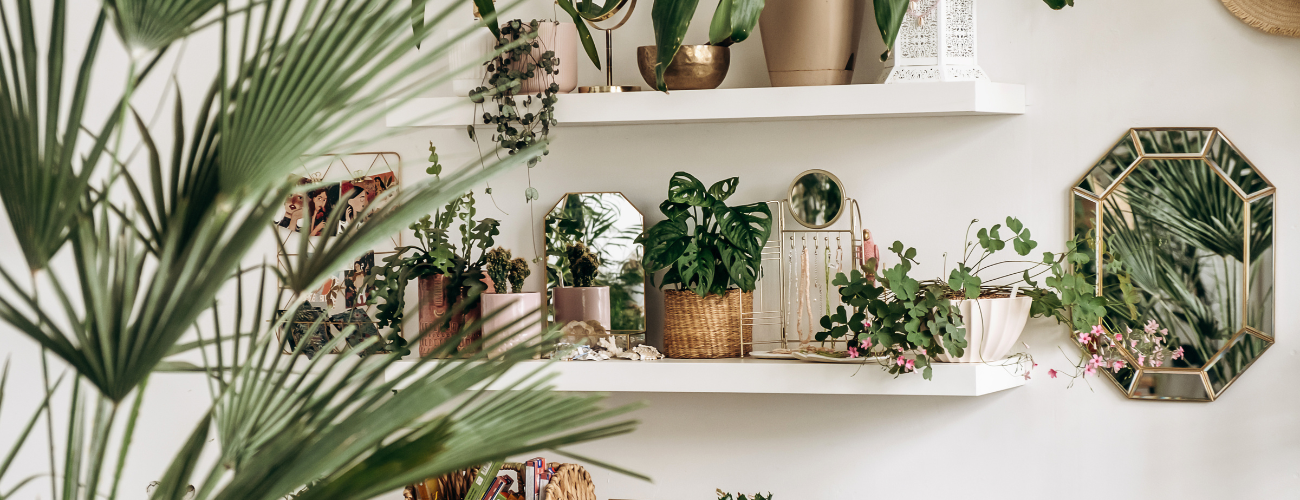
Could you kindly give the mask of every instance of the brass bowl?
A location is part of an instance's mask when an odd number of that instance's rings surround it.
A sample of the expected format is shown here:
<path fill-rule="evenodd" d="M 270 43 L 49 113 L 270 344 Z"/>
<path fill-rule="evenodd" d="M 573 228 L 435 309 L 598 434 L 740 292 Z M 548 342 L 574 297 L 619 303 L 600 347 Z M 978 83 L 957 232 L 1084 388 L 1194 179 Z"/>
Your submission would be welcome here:
<path fill-rule="evenodd" d="M 692 90 L 717 88 L 724 80 L 729 68 L 730 56 L 729 47 L 706 45 L 682 45 L 665 72 L 665 84 L 669 90 Z M 652 88 L 656 88 L 655 66 L 657 57 L 657 46 L 640 46 L 637 51 L 638 66 L 644 79 Z"/>

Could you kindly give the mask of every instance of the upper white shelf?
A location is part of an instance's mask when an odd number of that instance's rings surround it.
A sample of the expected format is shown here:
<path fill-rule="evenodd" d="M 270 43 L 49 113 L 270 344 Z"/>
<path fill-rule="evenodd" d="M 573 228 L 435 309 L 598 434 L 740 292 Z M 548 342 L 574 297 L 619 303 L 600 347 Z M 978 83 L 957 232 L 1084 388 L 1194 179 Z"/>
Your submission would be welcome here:
<path fill-rule="evenodd" d="M 748 88 L 660 92 L 651 91 L 613 94 L 563 94 L 555 110 L 560 126 L 578 126 L 788 120 L 1021 114 L 1026 110 L 1024 85 L 983 82 L 945 82 L 940 83 L 870 84 L 832 86 Z M 390 101 L 386 120 L 388 127 L 463 127 L 480 121 L 481 112 L 465 97 L 416 98 L 404 104 Z"/>
<path fill-rule="evenodd" d="M 550 368 L 557 376 L 552 382 L 559 391 L 591 392 L 712 393 L 880 395 L 967 396 L 979 396 L 1021 386 L 1027 382 L 1014 365 L 1003 366 L 979 363 L 935 364 L 932 380 L 924 380 L 918 372 L 895 378 L 873 363 L 858 365 L 750 359 L 629 361 L 623 360 L 557 362 Z M 492 388 L 505 387 L 543 366 L 548 361 L 529 361 L 515 366 Z M 398 362 L 390 370 L 409 370 L 411 362 Z"/>

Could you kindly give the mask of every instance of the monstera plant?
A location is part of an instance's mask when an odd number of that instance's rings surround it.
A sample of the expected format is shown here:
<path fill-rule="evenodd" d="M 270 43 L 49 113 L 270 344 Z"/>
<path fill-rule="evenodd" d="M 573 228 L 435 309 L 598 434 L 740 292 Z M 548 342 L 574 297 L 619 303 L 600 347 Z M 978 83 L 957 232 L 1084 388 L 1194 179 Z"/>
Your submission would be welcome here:
<path fill-rule="evenodd" d="M 700 296 L 721 295 L 733 287 L 752 292 L 759 276 L 762 250 L 770 235 L 772 215 L 766 203 L 761 202 L 739 206 L 728 206 L 725 202 L 737 190 L 738 178 L 734 177 L 720 181 L 707 188 L 696 177 L 684 172 L 678 172 L 671 178 L 668 199 L 659 206 L 666 219 L 653 226 L 637 240 L 645 245 L 646 252 L 642 265 L 648 273 L 668 269 L 659 286 L 674 285 L 691 290 Z"/>

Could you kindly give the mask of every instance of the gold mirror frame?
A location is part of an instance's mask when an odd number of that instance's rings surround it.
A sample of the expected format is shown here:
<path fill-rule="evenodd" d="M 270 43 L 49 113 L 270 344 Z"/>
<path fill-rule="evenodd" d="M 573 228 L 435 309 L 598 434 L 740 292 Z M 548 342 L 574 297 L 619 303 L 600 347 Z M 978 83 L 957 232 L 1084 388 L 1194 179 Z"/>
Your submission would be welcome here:
<path fill-rule="evenodd" d="M 840 179 L 832 173 L 821 169 L 811 169 L 800 173 L 793 179 L 787 191 L 786 206 L 791 216 L 801 225 L 810 229 L 821 229 L 829 227 L 839 220 L 848 209 L 848 201 L 844 185 Z M 826 175 L 839 189 L 839 208 L 831 219 L 822 224 L 813 224 L 805 220 L 795 211 L 794 192 L 801 179 L 807 176 L 817 174 Z"/>
<path fill-rule="evenodd" d="M 1074 270 L 1096 281 L 1098 294 L 1114 294 L 1116 286 L 1106 286 L 1109 267 L 1103 256 L 1121 261 L 1142 299 L 1136 319 L 1139 324 L 1151 316 L 1174 321 L 1160 321 L 1187 352 L 1186 357 L 1167 366 L 1137 363 L 1134 355 L 1122 345 L 1119 350 L 1129 365 L 1118 371 L 1101 370 L 1131 400 L 1215 401 L 1273 344 L 1275 263 L 1273 220 L 1276 189 L 1217 128 L 1137 128 L 1129 130 L 1071 189 L 1070 226 L 1074 237 L 1086 237 L 1093 261 Z M 1200 321 L 1188 322 L 1191 310 Z M 1176 217 L 1197 212 L 1204 217 Z M 1191 290 L 1193 294 L 1168 293 Z"/>
<path fill-rule="evenodd" d="M 543 282 L 544 291 L 547 309 L 546 317 L 548 322 L 552 321 L 553 307 L 553 298 L 551 292 L 551 256 L 551 236 L 548 230 L 548 225 L 553 213 L 571 196 L 578 195 L 616 195 L 622 198 L 627 205 L 632 208 L 640 219 L 640 227 L 637 232 L 643 232 L 645 228 L 645 214 L 621 192 L 567 192 L 544 214 L 542 228 L 546 252 L 544 256 L 544 268 L 547 274 Z M 610 333 L 617 335 L 644 335 L 647 330 L 647 316 L 645 306 L 645 291 L 649 285 L 648 278 L 642 269 L 642 276 L 640 292 L 640 329 L 625 329 L 611 328 Z M 639 253 L 644 256 L 644 245 L 637 243 L 629 243 L 635 248 L 640 248 Z M 611 303 L 611 316 L 617 313 Z M 639 267 L 639 259 L 635 264 Z M 615 318 L 611 317 L 612 324 Z"/>

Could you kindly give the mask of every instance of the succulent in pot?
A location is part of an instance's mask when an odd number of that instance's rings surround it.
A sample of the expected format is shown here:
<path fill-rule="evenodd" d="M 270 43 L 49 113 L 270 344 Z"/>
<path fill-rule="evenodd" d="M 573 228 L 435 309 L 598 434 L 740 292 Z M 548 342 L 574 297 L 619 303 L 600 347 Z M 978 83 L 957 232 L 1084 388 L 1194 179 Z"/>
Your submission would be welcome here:
<path fill-rule="evenodd" d="M 739 179 L 735 177 L 720 181 L 707 188 L 695 177 L 685 172 L 677 172 L 670 181 L 669 198 L 659 206 L 666 219 L 657 223 L 637 239 L 647 248 L 642 264 L 647 273 L 665 271 L 657 286 L 677 285 L 675 290 L 665 290 L 664 351 L 669 358 L 707 358 L 740 357 L 743 353 L 741 338 L 752 339 L 752 327 L 738 327 L 740 315 L 753 310 L 752 294 L 760 273 L 762 251 L 770 236 L 772 221 L 771 209 L 763 202 L 731 207 L 725 203 L 736 191 Z"/>
<path fill-rule="evenodd" d="M 600 261 L 597 255 L 581 242 L 569 244 L 565 249 L 570 273 L 573 281 L 572 286 L 560 286 L 553 290 L 554 297 L 555 321 L 562 326 L 572 321 L 598 321 L 606 331 L 611 330 L 610 286 L 593 286 L 599 273 Z"/>
<path fill-rule="evenodd" d="M 503 352 L 520 343 L 539 336 L 542 330 L 539 313 L 541 306 L 541 297 L 539 293 L 522 291 L 525 280 L 531 273 L 528 263 L 524 258 L 511 258 L 511 251 L 498 247 L 486 253 L 487 274 L 495 285 L 495 292 L 481 295 L 484 320 L 483 333 L 489 337 L 488 344 L 492 346 L 492 353 Z"/>
<path fill-rule="evenodd" d="M 419 298 L 419 325 L 422 332 L 429 330 L 421 337 L 419 353 L 423 356 L 459 334 L 461 327 L 476 322 L 480 316 L 479 295 L 491 288 L 491 280 L 484 275 L 483 268 L 487 260 L 487 249 L 495 243 L 493 237 L 499 234 L 499 221 L 489 218 L 475 221 L 476 210 L 473 191 L 450 202 L 432 217 L 426 216 L 410 226 L 418 243 L 397 248 L 395 253 L 384 258 L 384 265 L 375 270 L 376 324 L 380 327 L 389 327 L 400 330 L 403 320 L 406 288 L 412 279 L 417 282 Z M 464 335 L 460 341 L 461 348 L 467 347 L 474 339 L 474 335 Z M 450 236 L 454 224 L 460 236 L 459 246 Z"/>

